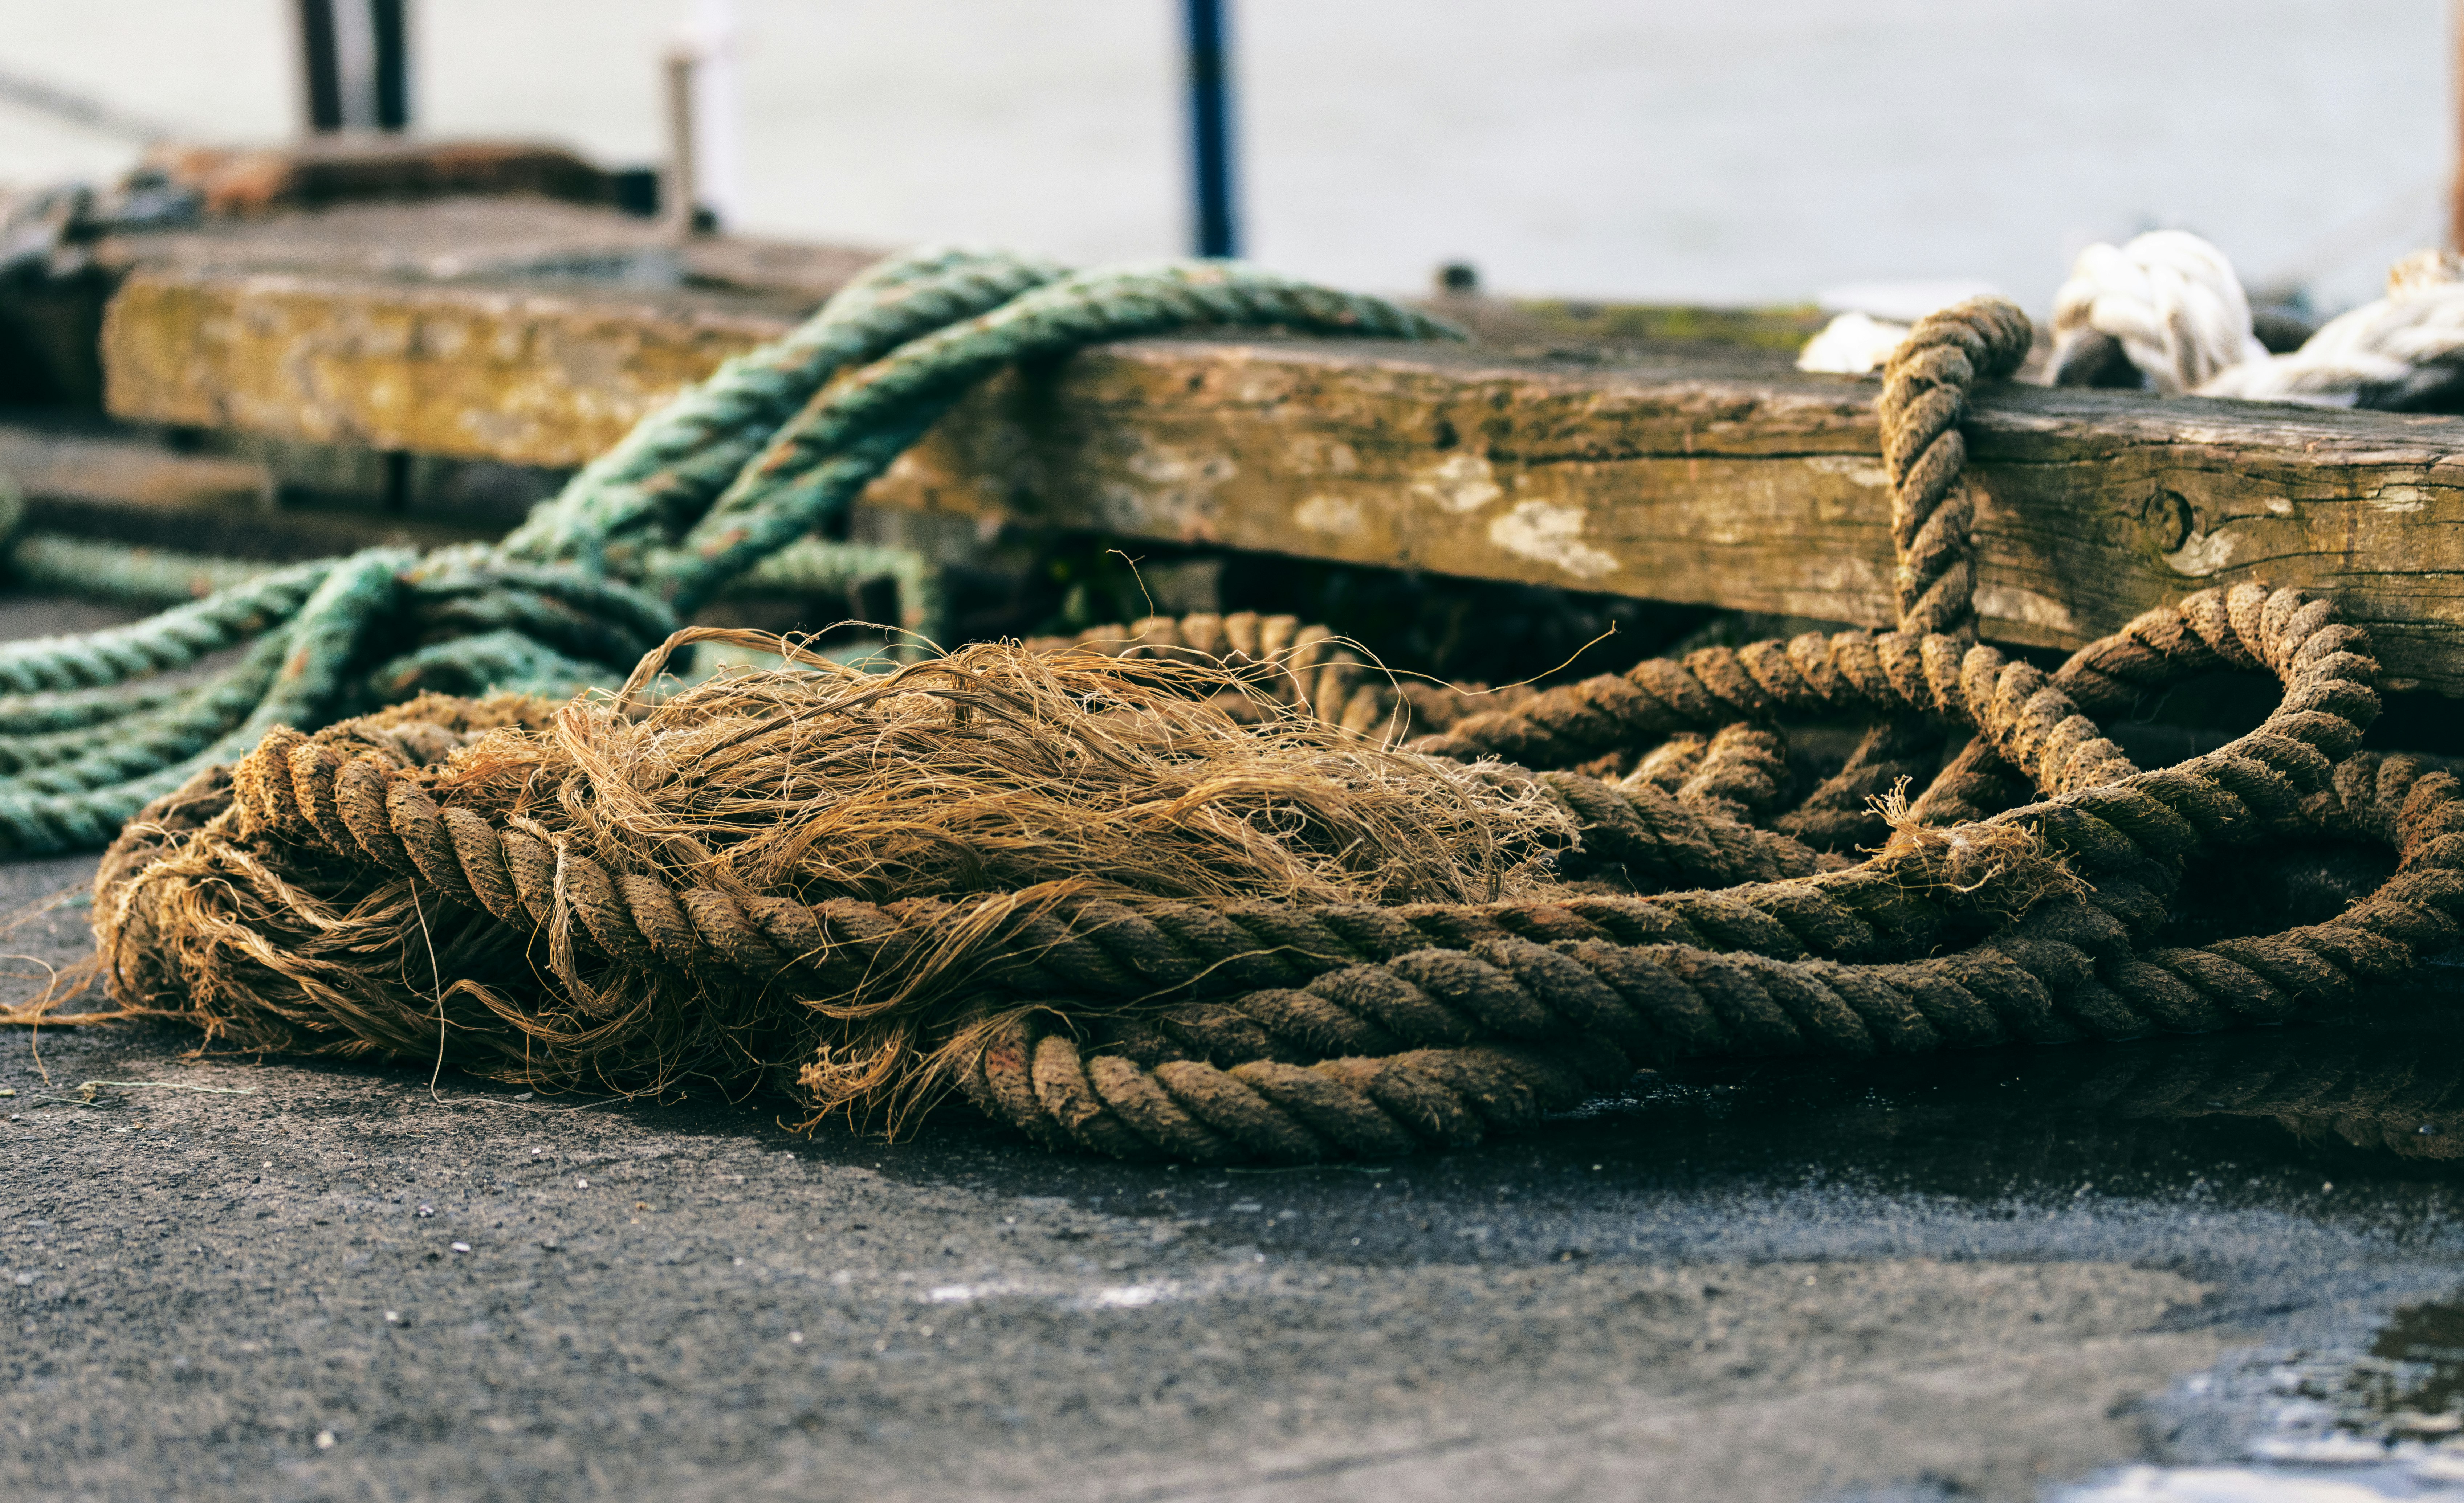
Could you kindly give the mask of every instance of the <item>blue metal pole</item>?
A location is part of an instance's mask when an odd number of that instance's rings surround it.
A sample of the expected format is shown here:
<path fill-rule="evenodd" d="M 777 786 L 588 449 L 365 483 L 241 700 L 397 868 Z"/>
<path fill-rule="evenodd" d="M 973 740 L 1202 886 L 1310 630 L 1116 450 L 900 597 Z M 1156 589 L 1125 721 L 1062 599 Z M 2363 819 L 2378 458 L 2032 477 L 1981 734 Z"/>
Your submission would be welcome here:
<path fill-rule="evenodd" d="M 1195 221 L 1195 250 L 1201 257 L 1233 257 L 1240 252 L 1234 205 L 1234 169 L 1225 16 L 1227 0 L 1185 0 Z"/>

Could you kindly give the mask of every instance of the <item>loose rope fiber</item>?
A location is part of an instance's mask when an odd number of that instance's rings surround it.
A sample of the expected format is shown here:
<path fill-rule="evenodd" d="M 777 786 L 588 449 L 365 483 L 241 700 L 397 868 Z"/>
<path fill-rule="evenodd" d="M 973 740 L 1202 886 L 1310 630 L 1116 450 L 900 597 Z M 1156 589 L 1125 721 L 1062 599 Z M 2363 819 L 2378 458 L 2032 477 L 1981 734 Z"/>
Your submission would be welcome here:
<path fill-rule="evenodd" d="M 1161 617 L 1074 642 L 976 645 L 876 678 L 813 659 L 658 694 L 670 650 L 719 636 L 797 654 L 779 639 L 687 630 L 644 658 L 613 698 L 422 698 L 311 733 L 275 728 L 231 765 L 204 768 L 129 824 L 98 874 L 96 922 L 112 995 L 124 1011 L 189 1019 L 224 1049 L 432 1057 L 542 1088 L 795 1090 L 813 1115 L 900 1124 L 951 1088 L 1041 1144 L 1125 1157 L 1298 1162 L 1476 1143 L 1671 1059 L 1817 1053 L 1861 1057 L 2325 1018 L 2464 939 L 2464 790 L 2444 769 L 2361 746 L 2379 706 L 2365 634 L 2307 593 L 2243 583 L 2149 612 L 2050 673 L 1973 641 L 1973 570 L 1957 424 L 1974 381 L 2015 365 L 2028 326 L 2009 304 L 1980 300 L 1921 322 L 1888 372 L 1881 410 L 1901 559 L 1902 627 L 1708 648 L 1560 687 L 1497 695 L 1386 682 L 1343 643 L 1287 616 Z M 2282 698 L 2255 730 L 2172 768 L 2138 769 L 2094 717 L 2213 670 L 2269 674 Z M 2371 875 L 2315 911 L 2202 921 L 2198 894 L 2325 843 L 2364 852 Z M 1786 727 L 1849 718 L 1873 727 L 1837 770 L 1800 766 Z M 715 532 L 678 552 L 722 558 L 764 527 L 713 504 Z M 1942 772 L 1910 806 L 1897 785 Z"/>
<path fill-rule="evenodd" d="M 825 544 L 807 535 L 838 528 L 854 497 L 968 388 L 1012 361 L 1053 358 L 1094 342 L 1198 326 L 1277 326 L 1301 332 L 1405 338 L 1461 338 L 1452 328 L 1402 308 L 1227 263 L 1174 264 L 1076 272 L 999 252 L 928 250 L 892 258 L 859 276 L 787 338 L 737 359 L 644 423 L 500 543 L 418 554 L 384 549 L 237 577 L 121 555 L 110 575 L 125 595 L 165 591 L 182 577 L 222 587 L 144 621 L 98 633 L 0 645 L 0 768 L 44 768 L 40 778 L 0 770 L 0 856 L 102 847 L 130 816 L 204 768 L 236 759 L 276 724 L 317 728 L 434 689 L 474 693 L 495 686 L 555 696 L 615 684 L 714 594 L 746 583 L 887 572 L 899 578 L 906 624 L 927 635 L 937 626 L 934 583 L 913 555 Z M 55 745 L 18 746 L 19 736 L 71 729 L 63 714 L 111 747 L 107 754 L 60 756 Z M 56 542 L 21 552 L 22 567 L 75 565 Z M 203 665 L 211 671 L 209 689 L 160 680 Z M 238 664 L 207 663 L 231 648 L 245 649 Z M 52 696 L 79 694 L 70 710 Z"/>

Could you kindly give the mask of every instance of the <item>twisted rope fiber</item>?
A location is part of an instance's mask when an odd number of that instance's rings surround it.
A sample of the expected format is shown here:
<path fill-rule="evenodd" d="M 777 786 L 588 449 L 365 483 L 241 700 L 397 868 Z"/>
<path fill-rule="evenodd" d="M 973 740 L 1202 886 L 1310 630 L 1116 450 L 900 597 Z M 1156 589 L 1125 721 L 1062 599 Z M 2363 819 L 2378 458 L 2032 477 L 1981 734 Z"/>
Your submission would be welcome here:
<path fill-rule="evenodd" d="M 0 647 L 0 718 L 36 733 L 98 727 L 97 746 L 72 752 L 0 735 L 0 852 L 32 854 L 104 844 L 131 815 L 278 722 L 319 727 L 433 689 L 473 694 L 499 687 L 557 697 L 618 683 L 698 604 L 816 530 L 836 527 L 853 498 L 970 386 L 1015 359 L 1054 357 L 1089 343 L 1201 324 L 1279 324 L 1309 332 L 1410 338 L 1460 337 L 1421 315 L 1236 265 L 1160 266 L 1068 275 L 1053 265 L 996 252 L 931 250 L 871 268 L 785 338 L 737 359 L 649 418 L 499 545 L 449 548 L 423 558 L 382 550 L 243 577 L 211 595 L 127 627 Z M 284 665 L 243 716 L 230 713 L 247 674 L 227 672 L 214 694 L 179 699 L 145 680 L 263 637 L 284 643 Z M 938 599 L 919 560 L 874 552 L 805 558 L 806 570 L 891 566 L 911 625 L 933 630 Z M 348 577 L 340 615 L 316 615 L 315 599 L 329 578 Z M 160 571 L 134 571 L 128 588 L 162 590 Z M 106 691 L 71 705 L 47 696 L 86 688 Z M 67 761 L 75 770 L 27 775 Z"/>
<path fill-rule="evenodd" d="M 1324 749 L 1426 711 L 1434 729 L 1394 771 L 1506 819 L 1490 860 L 1581 882 L 1484 901 L 1243 896 L 1055 880 L 871 891 L 854 875 L 812 890 L 749 876 L 721 822 L 678 825 L 602 813 L 671 774 L 546 760 L 614 711 L 429 699 L 312 734 L 275 729 L 228 770 L 207 769 L 130 827 L 99 877 L 98 924 L 121 1004 L 190 1017 L 248 1047 L 432 1053 L 516 1078 L 657 1089 L 682 1071 L 758 1084 L 790 1068 L 814 1109 L 862 1112 L 947 1075 L 983 1110 L 1046 1144 L 1129 1156 L 1298 1161 L 1477 1142 L 1666 1058 L 1815 1052 L 1865 1056 L 2281 1021 L 2329 1009 L 2464 938 L 2464 789 L 2422 760 L 2359 750 L 2377 705 L 2366 638 L 2307 594 L 2243 584 L 2149 613 L 2051 675 L 1973 642 L 1966 513 L 1954 511 L 1956 417 L 1976 372 L 2005 368 L 2014 314 L 1970 305 L 1922 338 L 1883 420 L 1908 503 L 1902 629 L 1713 648 L 1481 709 L 1481 695 L 1383 688 L 1329 635 L 1282 617 L 1160 618 L 1043 648 L 1071 687 L 1046 709 L 1005 708 L 1000 685 L 1033 677 L 1031 650 L 984 647 L 912 667 L 808 720 L 787 711 L 795 672 L 704 686 L 652 711 L 645 735 L 717 735 L 705 712 L 753 715 L 724 745 L 809 736 L 833 718 L 924 768 L 995 734 L 990 717 L 1045 729 L 1058 756 L 1107 755 L 1098 732 L 1161 706 L 1141 686 L 1214 696 L 1172 719 L 1177 739 L 1311 736 Z M 2174 897 L 2203 860 L 2321 835 L 2386 845 L 2395 874 L 2334 919 L 2273 934 L 2170 943 Z M 1895 814 L 1881 850 L 1858 862 L 1767 826 L 1836 830 L 1854 790 L 1955 731 L 2028 780 L 2035 796 L 1946 829 Z M 2284 696 L 2260 727 L 2217 751 L 2156 772 L 2134 768 L 2087 711 L 2214 666 L 2273 673 Z M 1851 714 L 1877 722 L 1850 764 L 1792 812 L 1782 719 Z M 172 941 L 199 901 L 236 912 L 244 999 Z M 532 768 L 511 803 L 473 780 L 516 752 Z M 2000 803 L 2008 782 L 1980 768 L 1956 796 Z M 1615 783 L 1562 769 L 1606 758 L 1632 770 Z M 819 771 L 841 753 L 820 740 L 785 767 Z M 719 817 L 719 789 L 666 795 Z M 902 1051 L 941 1072 L 898 1076 L 883 1061 Z M 758 715 L 730 695 L 785 695 Z M 607 817 L 642 833 L 610 845 Z M 751 513 L 780 494 L 749 486 Z"/>
<path fill-rule="evenodd" d="M 967 1085 L 979 1105 L 1046 1142 L 1114 1153 L 1301 1160 L 1348 1153 L 1383 1154 L 1478 1138 L 1621 1078 L 1628 1064 L 1680 1053 L 1916 1052 L 1940 1046 L 2105 1037 L 2285 1019 L 2351 998 L 2360 981 L 2394 978 L 2464 936 L 2464 797 L 2454 778 L 2413 760 L 2365 754 L 2345 760 L 2311 799 L 2321 819 L 2391 839 L 2400 856 L 2397 876 L 2337 920 L 2270 937 L 2227 939 L 2201 948 L 2143 947 L 2161 916 L 2162 861 L 2155 888 L 2106 877 L 2087 896 L 2041 904 L 2019 922 L 1961 955 L 1889 967 L 1619 948 L 1591 941 L 1485 941 L 1466 955 L 1425 952 L 1322 977 L 1301 993 L 1260 991 L 1235 1000 L 1232 1018 L 1167 1016 L 1164 1040 L 1198 1057 L 1154 1062 L 1155 1038 L 1089 1058 L 1077 1039 L 1023 1017 L 991 1042 Z M 2195 769 L 2143 775 L 2003 817 L 2066 835 L 2100 867 L 2138 842 L 2181 860 L 2200 839 L 2186 819 L 2170 830 L 2156 811 L 2201 816 L 2204 829 L 2246 839 L 2267 824 L 2246 794 L 2289 811 L 2264 764 L 2235 752 L 2286 752 L 2264 730 Z M 2315 711 L 2280 711 L 2276 719 L 2331 744 L 2358 740 L 2358 728 L 2301 722 Z M 1377 1057 L 1398 1043 L 1462 1044 Z M 1507 1047 L 1469 1043 L 1485 1033 Z"/>
<path fill-rule="evenodd" d="M 2034 332 L 2023 313 L 2005 300 L 1976 299 L 1923 319 L 1888 360 L 1878 411 L 1883 427 L 1883 458 L 1892 491 L 1892 534 L 1897 562 L 1895 580 L 1901 624 L 1906 630 L 1973 637 L 1972 501 L 1957 487 L 1967 451 L 1959 426 L 1969 389 L 1978 378 L 2002 378 L 2016 370 L 2029 351 Z"/>
<path fill-rule="evenodd" d="M 1095 1096 L 1134 1116 L 1140 1144 L 1182 1153 L 1200 1143 L 1124 1071 L 1161 1050 L 1190 1056 L 1153 1062 L 1166 1099 L 1199 1093 L 1227 1120 L 1322 1084 L 1289 1078 L 1299 1058 L 1452 1043 L 1455 1053 L 1351 1071 L 1343 1129 L 1249 1126 L 1206 1147 L 1207 1155 L 1389 1151 L 1401 1140 L 1354 1120 L 1392 1071 L 1454 1073 L 1452 1136 L 1521 1118 L 1639 1059 L 1690 1052 L 1890 1051 L 2277 1020 L 2453 940 L 2456 884 L 2404 879 L 2343 921 L 2277 939 L 2135 954 L 2131 930 L 2162 917 L 2163 868 L 2210 837 L 2246 839 L 2298 822 L 2304 798 L 2335 794 L 2352 828 L 2405 839 L 2409 865 L 2428 840 L 2464 851 L 2452 780 L 2348 758 L 2340 792 L 2323 779 L 2327 748 L 2350 748 L 2361 732 L 2350 717 L 2299 708 L 2352 679 L 2352 655 L 2321 649 L 2354 640 L 2295 596 L 2262 592 L 2221 620 L 2249 621 L 2289 680 L 2288 705 L 2255 733 L 2182 770 L 2130 776 L 2004 817 L 2062 840 L 2100 881 L 2090 902 L 2050 903 L 1969 952 L 1941 961 L 1855 966 L 1784 958 L 1928 942 L 1908 896 L 1971 886 L 1961 872 L 1917 870 L 1955 860 L 1947 839 L 1800 883 L 1650 902 L 1595 900 L 1469 909 L 1284 908 L 1271 904 L 1076 905 L 994 935 L 990 948 L 1014 962 L 995 982 L 1019 993 L 1151 995 L 1206 977 L 1235 990 L 1229 1004 L 1172 1007 L 1119 1054 L 1085 1062 Z M 365 757 L 340 764 L 319 742 L 279 733 L 233 771 L 240 809 L 339 856 L 352 849 L 533 935 L 554 924 L 559 885 L 571 902 L 576 940 L 620 961 L 696 970 L 731 966 L 754 982 L 803 967 L 845 1007 L 862 1006 L 864 982 L 902 970 L 890 952 L 946 928 L 947 904 L 744 902 L 617 873 L 424 796 L 423 774 Z M 987 1105 L 1048 1138 L 1071 1097 L 1076 1043 L 1020 1020 L 990 1044 L 971 1087 Z M 1090 1116 L 1068 1141 L 1117 1151 L 1134 1146 Z M 1847 904 L 1878 903 L 1881 924 L 1857 925 Z M 1240 1095 L 1206 1072 L 1269 1082 Z M 2103 874 L 2139 869 L 2153 889 Z M 2060 726 L 2058 696 L 2036 709 Z"/>

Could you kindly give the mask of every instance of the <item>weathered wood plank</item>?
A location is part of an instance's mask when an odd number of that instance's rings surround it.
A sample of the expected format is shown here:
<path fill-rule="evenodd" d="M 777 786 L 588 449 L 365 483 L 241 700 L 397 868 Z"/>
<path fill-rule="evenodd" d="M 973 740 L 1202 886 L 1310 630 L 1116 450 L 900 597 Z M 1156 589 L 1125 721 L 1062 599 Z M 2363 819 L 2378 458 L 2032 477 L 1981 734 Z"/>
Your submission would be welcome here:
<path fill-rule="evenodd" d="M 132 421 L 238 430 L 313 442 L 551 467 L 575 466 L 614 443 L 641 417 L 727 358 L 785 331 L 794 321 L 777 300 L 679 291 L 651 294 L 616 287 L 388 282 L 276 272 L 143 269 L 131 272 L 106 312 L 102 341 L 108 410 Z"/>
<path fill-rule="evenodd" d="M 0 427 L 0 475 L 22 495 L 67 500 L 145 505 L 198 503 L 273 508 L 275 479 L 262 466 L 225 456 L 175 453 L 98 434 L 49 431 L 11 425 Z"/>
<path fill-rule="evenodd" d="M 1888 615 L 1889 558 L 1870 383 L 1796 374 L 1777 353 L 1608 341 L 1454 349 L 1241 339 L 1185 339 L 1113 346 L 995 384 L 972 399 L 872 492 L 874 501 L 979 518 L 1105 531 L 1878 624 Z M 1987 631 L 2001 640 L 2073 645 L 2189 589 L 2254 577 L 2328 591 L 2374 629 L 2390 673 L 2453 694 L 2464 686 L 2464 421 L 2007 387 L 1981 398 L 1971 434 Z M 191 269 L 136 271 L 113 306 L 106 341 L 112 408 L 122 417 L 546 466 L 578 464 L 716 360 L 787 326 L 780 307 L 715 294 L 427 283 Z"/>
<path fill-rule="evenodd" d="M 1482 351 L 1191 340 L 1138 342 L 1087 353 L 1054 371 L 1006 379 L 969 401 L 875 490 L 876 499 L 926 509 L 1883 625 L 1889 615 L 1888 501 L 1868 382 L 1799 375 L 1779 359 L 1740 352 L 1602 350 L 1590 359 L 1519 359 Z M 2464 421 L 2005 386 L 1982 396 L 1970 429 L 1985 629 L 1998 640 L 2074 646 L 2189 590 L 2253 577 L 2329 591 L 2373 629 L 2391 675 L 2464 693 Z"/>

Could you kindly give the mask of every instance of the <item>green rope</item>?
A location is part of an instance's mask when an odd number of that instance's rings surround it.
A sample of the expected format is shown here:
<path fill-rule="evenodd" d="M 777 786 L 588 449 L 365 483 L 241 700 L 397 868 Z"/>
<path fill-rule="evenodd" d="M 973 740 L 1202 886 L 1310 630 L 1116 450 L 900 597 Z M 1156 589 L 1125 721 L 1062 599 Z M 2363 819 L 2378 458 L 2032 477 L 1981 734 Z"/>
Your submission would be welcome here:
<path fill-rule="evenodd" d="M 8 550 L 7 566 L 10 578 L 22 586 L 155 606 L 171 605 L 196 599 L 273 572 L 277 565 L 43 534 L 30 534 L 17 536 Z"/>
<path fill-rule="evenodd" d="M 268 562 L 37 533 L 21 534 L 8 545 L 9 577 L 19 586 L 46 592 L 161 606 L 189 602 L 200 595 L 256 578 L 281 567 Z M 868 579 L 890 577 L 899 589 L 901 629 L 937 642 L 945 601 L 939 572 L 922 553 L 896 545 L 848 542 L 805 536 L 759 560 L 721 591 L 723 597 L 834 595 Z M 574 570 L 528 574 L 502 562 L 483 569 L 440 552 L 424 561 L 406 577 L 420 596 L 449 599 L 458 592 L 485 592 L 498 578 L 514 584 L 533 583 L 575 607 L 612 615 L 632 611 L 641 634 L 654 633 L 662 607 L 640 592 Z M 181 686 L 143 690 L 108 686 L 103 689 L 35 695 L 0 695 L 0 725 L 56 735 L 170 702 L 188 692 Z M 0 734 L 0 774 L 60 757 L 15 758 L 11 735 Z M 644 573 L 653 577 L 686 567 L 671 552 L 648 554 Z"/>
<path fill-rule="evenodd" d="M 126 599 L 159 599 L 219 580 L 215 592 L 128 626 L 0 646 L 0 853 L 30 854 L 105 844 L 132 813 L 203 767 L 239 755 L 277 723 L 310 730 L 431 687 L 471 694 L 500 686 L 557 696 L 619 682 L 691 612 L 726 587 L 829 589 L 886 574 L 898 582 L 903 627 L 925 638 L 943 630 L 940 581 L 917 554 L 808 537 L 840 523 L 857 495 L 976 383 L 1011 362 L 1055 358 L 1089 344 L 1199 326 L 1283 326 L 1303 332 L 1412 338 L 1460 338 L 1451 328 L 1401 308 L 1232 264 L 1167 265 L 1079 273 L 1001 252 L 938 250 L 891 258 L 856 278 L 813 317 L 780 340 L 737 358 L 647 419 L 497 545 L 456 545 L 425 557 L 387 548 L 280 569 L 23 537 L 10 555 L 21 579 L 62 583 L 80 567 L 105 576 L 99 588 Z M 244 644 L 248 653 L 203 683 L 169 686 L 145 681 Z"/>
<path fill-rule="evenodd" d="M 671 403 L 578 474 L 565 490 L 499 546 L 507 558 L 585 558 L 618 535 L 667 514 L 694 516 L 724 490 L 781 422 L 840 370 L 879 359 L 919 336 L 993 308 L 1064 274 L 1063 268 L 997 251 L 930 250 L 890 259 L 850 282 L 816 316 L 777 342 L 728 360 L 709 379 Z"/>
<path fill-rule="evenodd" d="M 148 711 L 179 699 L 188 691 L 190 685 L 122 685 L 55 693 L 0 694 L 0 722 L 24 734 L 54 733 L 93 727 Z"/>
<path fill-rule="evenodd" d="M 192 754 L 241 722 L 262 699 L 280 666 L 288 644 L 279 635 L 260 636 L 240 662 L 156 708 L 129 714 L 108 724 L 0 739 L 0 793 L 60 793 L 104 786 L 144 773 Z"/>
<path fill-rule="evenodd" d="M 815 596 L 847 591 L 864 580 L 887 577 L 895 582 L 900 604 L 899 628 L 923 641 L 941 643 L 947 630 L 945 586 L 938 570 L 915 550 L 891 545 L 867 544 L 805 537 L 791 542 L 754 563 L 734 581 L 729 593 L 773 592 L 798 596 Z M 663 560 L 651 561 L 655 574 Z"/>
<path fill-rule="evenodd" d="M 17 693 L 102 686 L 186 666 L 203 657 L 239 643 L 290 619 L 336 566 L 336 560 L 319 560 L 253 578 L 139 622 L 76 635 L 0 644 L 0 689 Z"/>
<path fill-rule="evenodd" d="M 836 523 L 859 494 L 944 414 L 956 398 L 944 398 L 891 419 L 891 427 L 857 438 L 846 450 L 795 471 L 781 470 L 782 480 L 762 487 L 760 502 L 742 511 L 737 523 L 714 534 L 689 536 L 685 547 L 660 555 L 669 572 L 654 577 L 662 591 L 686 613 L 698 608 L 722 585 L 759 560 L 821 526 Z"/>
<path fill-rule="evenodd" d="M 0 849 L 15 854 L 37 854 L 104 845 L 138 809 L 174 789 L 200 769 L 245 754 L 273 726 L 321 723 L 320 709 L 336 702 L 341 682 L 359 635 L 398 588 L 397 575 L 416 558 L 408 550 L 373 549 L 319 566 L 325 572 L 314 592 L 298 609 L 281 642 L 284 649 L 263 696 L 242 722 L 194 752 L 175 759 L 165 754 L 153 769 L 131 765 L 123 781 L 74 791 L 45 792 L 0 784 Z"/>
<path fill-rule="evenodd" d="M 998 309 L 927 335 L 821 392 L 748 464 L 682 544 L 699 562 L 661 582 L 671 599 L 697 602 L 758 556 L 838 516 L 861 490 L 967 389 L 1007 364 L 1054 357 L 1087 345 L 1202 325 L 1277 325 L 1316 333 L 1407 338 L 1460 338 L 1449 325 L 1381 300 L 1342 294 L 1252 269 L 1216 263 L 1177 264 L 1080 272 L 1013 299 Z"/>
<path fill-rule="evenodd" d="M 495 688 L 560 700 L 612 682 L 606 665 L 571 658 L 517 630 L 503 629 L 429 645 L 391 661 L 371 679 L 381 698 L 405 700 L 426 690 L 473 697 Z"/>

